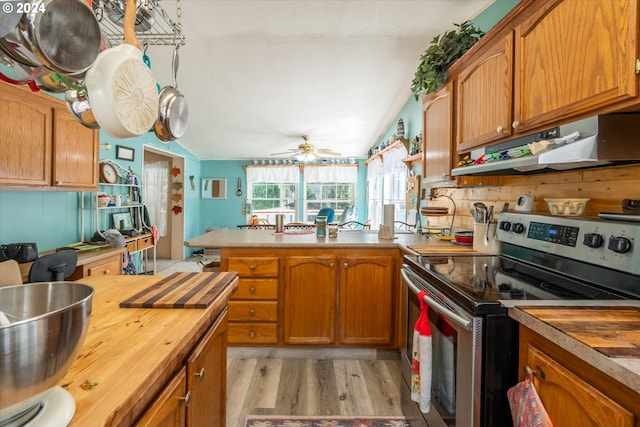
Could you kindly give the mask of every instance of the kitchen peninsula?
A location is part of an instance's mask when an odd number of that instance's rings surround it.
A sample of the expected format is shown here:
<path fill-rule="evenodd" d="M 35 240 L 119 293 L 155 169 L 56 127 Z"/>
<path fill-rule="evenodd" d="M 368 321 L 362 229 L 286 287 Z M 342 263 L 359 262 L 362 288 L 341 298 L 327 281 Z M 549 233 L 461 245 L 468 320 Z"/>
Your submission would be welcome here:
<path fill-rule="evenodd" d="M 356 347 L 398 348 L 402 309 L 400 270 L 403 253 L 414 252 L 437 254 L 473 252 L 471 248 L 415 234 L 397 233 L 393 240 L 380 239 L 376 231 L 341 231 L 336 238 L 318 237 L 314 234 L 276 234 L 270 230 L 212 230 L 185 242 L 187 247 L 220 248 L 220 270 L 238 272 L 240 286 L 229 302 L 229 345 Z"/>

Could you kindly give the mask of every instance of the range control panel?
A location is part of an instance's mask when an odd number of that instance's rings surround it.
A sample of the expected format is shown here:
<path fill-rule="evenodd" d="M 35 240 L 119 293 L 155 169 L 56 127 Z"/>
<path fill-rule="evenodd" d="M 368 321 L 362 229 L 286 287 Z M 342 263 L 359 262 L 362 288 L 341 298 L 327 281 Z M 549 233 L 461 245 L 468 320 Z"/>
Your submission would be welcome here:
<path fill-rule="evenodd" d="M 533 214 L 509 212 L 501 212 L 499 216 L 496 234 L 500 241 L 566 257 L 589 263 L 622 271 L 640 275 L 640 222 L 615 221 L 592 218 L 583 218 L 563 217 L 539 214 Z"/>

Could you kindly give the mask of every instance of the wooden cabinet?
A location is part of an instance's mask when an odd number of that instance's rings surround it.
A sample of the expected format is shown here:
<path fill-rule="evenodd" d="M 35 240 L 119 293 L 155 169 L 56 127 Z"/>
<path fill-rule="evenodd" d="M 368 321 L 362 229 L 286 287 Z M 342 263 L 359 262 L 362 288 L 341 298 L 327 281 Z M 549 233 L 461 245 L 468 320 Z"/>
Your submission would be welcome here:
<path fill-rule="evenodd" d="M 80 125 L 67 111 L 63 101 L 43 94 L 35 94 L 24 88 L 0 82 L 0 131 L 0 188 L 15 189 L 60 190 L 68 191 L 96 190 L 98 182 L 98 166 L 99 132 Z"/>
<path fill-rule="evenodd" d="M 513 38 L 513 34 L 509 33 L 500 42 L 493 45 L 482 55 L 463 70 L 457 78 L 457 92 L 456 96 L 457 120 L 456 146 L 458 152 L 468 151 L 476 147 L 496 140 L 512 134 L 512 102 Z"/>
<path fill-rule="evenodd" d="M 187 387 L 186 374 L 186 369 L 184 366 L 175 377 L 166 385 L 164 389 L 147 410 L 140 420 L 136 424 L 137 427 L 181 427 L 186 425 L 186 391 Z"/>
<path fill-rule="evenodd" d="M 110 275 L 118 275 L 122 274 L 122 254 L 120 251 L 110 252 L 107 256 L 99 256 L 97 259 L 81 263 L 79 254 L 79 262 L 73 274 L 67 279 L 72 281 L 91 276 Z"/>
<path fill-rule="evenodd" d="M 369 255 L 376 251 L 361 252 L 353 251 L 336 252 L 334 256 L 317 254 L 313 255 L 288 256 L 285 260 L 285 276 L 283 298 L 284 344 L 365 345 L 378 345 L 385 346 L 391 344 L 393 333 L 393 310 L 395 285 L 394 276 L 394 255 Z"/>
<path fill-rule="evenodd" d="M 240 277 L 238 291 L 233 295 L 229 304 L 229 332 L 228 341 L 232 344 L 278 344 L 278 297 L 279 267 L 280 259 L 276 256 L 232 256 L 224 259 L 220 266 L 226 271 L 236 271 Z"/>
<path fill-rule="evenodd" d="M 552 422 L 559 426 L 610 427 L 640 427 L 640 395 L 621 384 L 549 341 L 522 325 L 520 331 L 520 351 L 521 379 L 523 379 L 526 365 L 533 373 L 533 383 Z"/>
<path fill-rule="evenodd" d="M 452 165 L 453 129 L 453 103 L 452 82 L 449 82 L 432 96 L 423 99 L 423 133 L 424 137 L 422 177 L 424 182 L 431 182 L 449 179 Z"/>
<path fill-rule="evenodd" d="M 372 344 L 385 345 L 391 343 L 393 327 L 393 320 L 394 284 L 394 258 L 390 256 L 374 256 L 354 254 L 340 258 L 339 281 L 339 344 Z"/>
<path fill-rule="evenodd" d="M 634 0 L 555 0 L 546 2 L 515 28 L 515 54 L 514 122 L 517 126 L 515 132 L 524 132 L 564 118 L 606 107 L 638 96 L 639 78 L 637 72 L 639 19 L 638 1 Z"/>
<path fill-rule="evenodd" d="M 334 256 L 299 256 L 289 256 L 285 258 L 283 309 L 284 344 L 334 344 L 336 337 L 336 310 L 338 286 L 337 282 L 338 258 Z"/>

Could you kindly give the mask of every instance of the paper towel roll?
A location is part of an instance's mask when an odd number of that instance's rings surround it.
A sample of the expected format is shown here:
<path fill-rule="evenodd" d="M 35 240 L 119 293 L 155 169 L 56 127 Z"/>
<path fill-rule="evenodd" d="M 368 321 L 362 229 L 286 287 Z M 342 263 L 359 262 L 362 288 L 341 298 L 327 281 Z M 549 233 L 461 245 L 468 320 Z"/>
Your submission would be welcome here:
<path fill-rule="evenodd" d="M 391 204 L 385 204 L 384 206 L 383 217 L 383 225 L 389 226 L 392 230 L 394 229 L 395 213 L 395 205 Z"/>

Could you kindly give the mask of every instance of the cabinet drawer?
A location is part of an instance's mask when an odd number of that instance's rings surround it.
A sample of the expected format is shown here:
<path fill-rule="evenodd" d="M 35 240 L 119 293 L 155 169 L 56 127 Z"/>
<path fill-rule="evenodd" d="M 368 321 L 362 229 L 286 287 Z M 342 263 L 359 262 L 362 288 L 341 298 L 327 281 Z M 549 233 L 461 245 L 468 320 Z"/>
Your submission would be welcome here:
<path fill-rule="evenodd" d="M 231 301 L 228 303 L 229 319 L 232 321 L 277 321 L 277 301 Z"/>
<path fill-rule="evenodd" d="M 118 275 L 122 274 L 122 268 L 121 263 L 119 257 L 116 259 L 111 259 L 106 262 L 100 263 L 91 264 L 87 266 L 87 276 L 110 275 Z"/>
<path fill-rule="evenodd" d="M 234 271 L 238 273 L 240 277 L 254 276 L 273 277 L 278 276 L 279 258 L 275 257 L 228 257 L 228 271 Z"/>
<path fill-rule="evenodd" d="M 137 251 L 142 250 L 147 248 L 153 246 L 153 239 L 151 235 L 147 235 L 140 237 L 137 241 Z"/>
<path fill-rule="evenodd" d="M 274 300 L 278 299 L 278 279 L 239 279 L 239 284 L 238 288 L 231 298 L 232 300 L 245 299 L 254 299 L 263 300 L 267 299 Z"/>
<path fill-rule="evenodd" d="M 231 344 L 249 344 L 253 343 L 260 344 L 277 344 L 277 323 L 229 323 L 228 328 L 228 342 Z"/>
<path fill-rule="evenodd" d="M 138 250 L 137 245 L 137 240 L 133 239 L 134 240 L 126 241 L 125 246 L 128 252 L 131 253 L 135 252 Z"/>

